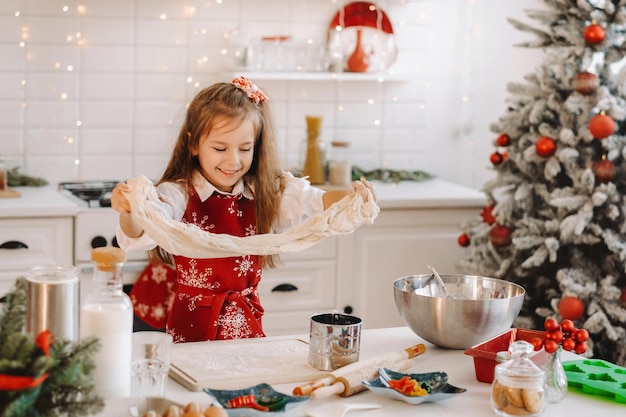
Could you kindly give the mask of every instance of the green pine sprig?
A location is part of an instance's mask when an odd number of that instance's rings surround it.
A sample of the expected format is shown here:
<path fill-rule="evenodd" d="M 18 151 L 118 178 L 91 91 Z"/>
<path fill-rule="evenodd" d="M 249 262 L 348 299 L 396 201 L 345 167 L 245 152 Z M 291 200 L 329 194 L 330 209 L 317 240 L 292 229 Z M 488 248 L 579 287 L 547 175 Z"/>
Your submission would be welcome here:
<path fill-rule="evenodd" d="M 46 356 L 36 344 L 32 335 L 22 333 L 26 316 L 27 284 L 25 278 L 18 278 L 15 284 L 15 290 L 6 296 L 6 306 L 0 312 L 0 373 L 33 377 L 38 377 L 47 372 L 49 376 L 38 386 L 30 389 L 6 391 L 0 391 L 0 417 L 53 417 L 58 416 L 77 417 L 96 414 L 104 409 L 104 401 L 95 392 L 91 375 L 95 365 L 91 356 L 99 347 L 98 338 L 90 338 L 74 342 L 67 340 L 54 340 L 50 347 L 50 356 Z"/>

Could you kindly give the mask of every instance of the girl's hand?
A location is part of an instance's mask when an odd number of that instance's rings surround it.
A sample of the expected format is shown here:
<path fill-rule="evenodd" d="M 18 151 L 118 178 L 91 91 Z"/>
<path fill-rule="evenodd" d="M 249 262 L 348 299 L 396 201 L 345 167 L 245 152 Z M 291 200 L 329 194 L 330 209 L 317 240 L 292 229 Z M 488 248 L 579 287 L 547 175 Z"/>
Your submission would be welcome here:
<path fill-rule="evenodd" d="M 375 202 L 377 201 L 377 197 L 375 187 L 369 182 L 365 178 L 361 177 L 360 181 L 354 181 L 351 186 L 348 190 L 349 195 L 353 196 L 356 192 L 363 198 L 363 200 L 367 202 L 369 198 L 367 190 L 369 190 Z"/>
<path fill-rule="evenodd" d="M 123 213 L 131 213 L 131 207 L 126 195 L 129 191 L 129 186 L 123 183 L 118 183 L 112 191 L 111 200 L 111 207 L 118 212 Z"/>

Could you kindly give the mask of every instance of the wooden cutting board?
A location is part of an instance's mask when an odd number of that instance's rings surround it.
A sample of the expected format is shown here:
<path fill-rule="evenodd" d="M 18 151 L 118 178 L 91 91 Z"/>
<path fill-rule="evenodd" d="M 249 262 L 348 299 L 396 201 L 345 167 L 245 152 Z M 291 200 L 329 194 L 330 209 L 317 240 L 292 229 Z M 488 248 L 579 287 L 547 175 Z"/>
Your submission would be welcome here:
<path fill-rule="evenodd" d="M 308 342 L 292 338 L 274 338 L 198 342 L 174 344 L 171 355 L 170 376 L 191 391 L 200 391 L 204 388 L 221 389 L 235 389 L 251 387 L 260 383 L 276 384 L 315 380 L 330 373 L 318 370 L 308 365 Z"/>
<path fill-rule="evenodd" d="M 14 198 L 21 197 L 21 193 L 18 191 L 10 187 L 8 187 L 3 190 L 0 190 L 0 198 Z"/>

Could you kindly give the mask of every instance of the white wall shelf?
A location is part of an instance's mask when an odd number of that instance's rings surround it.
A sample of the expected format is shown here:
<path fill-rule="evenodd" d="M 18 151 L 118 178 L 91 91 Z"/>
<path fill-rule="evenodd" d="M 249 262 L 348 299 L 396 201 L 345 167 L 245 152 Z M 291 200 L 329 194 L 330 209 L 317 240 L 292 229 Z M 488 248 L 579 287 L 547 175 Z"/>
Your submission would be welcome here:
<path fill-rule="evenodd" d="M 372 73 L 357 73 L 343 72 L 339 73 L 323 72 L 270 72 L 240 71 L 233 70 L 223 74 L 227 77 L 234 77 L 242 75 L 253 81 L 263 80 L 266 81 L 321 81 L 372 82 L 404 82 L 409 80 L 409 78 L 395 75 L 383 74 L 383 75 Z"/>

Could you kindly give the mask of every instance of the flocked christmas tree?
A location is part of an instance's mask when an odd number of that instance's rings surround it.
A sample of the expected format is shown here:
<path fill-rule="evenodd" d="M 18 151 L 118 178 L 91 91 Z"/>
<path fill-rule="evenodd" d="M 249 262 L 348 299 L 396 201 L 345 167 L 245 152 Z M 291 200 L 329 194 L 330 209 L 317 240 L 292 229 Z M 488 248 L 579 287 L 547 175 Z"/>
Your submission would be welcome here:
<path fill-rule="evenodd" d="M 495 151 L 490 158 L 496 176 L 482 187 L 490 203 L 475 219 L 467 219 L 458 243 L 469 248 L 468 255 L 458 266 L 461 272 L 501 278 L 523 285 L 527 293 L 516 327 L 542 329 L 545 317 L 570 318 L 591 333 L 586 355 L 626 365 L 626 312 L 624 300 L 626 277 L 626 73 L 624 62 L 626 47 L 626 0 L 545 0 L 545 9 L 526 11 L 527 16 L 540 23 L 535 27 L 513 19 L 508 20 L 519 30 L 532 33 L 532 39 L 520 46 L 544 48 L 543 60 L 539 67 L 522 82 L 508 84 L 508 109 L 493 126 Z"/>

